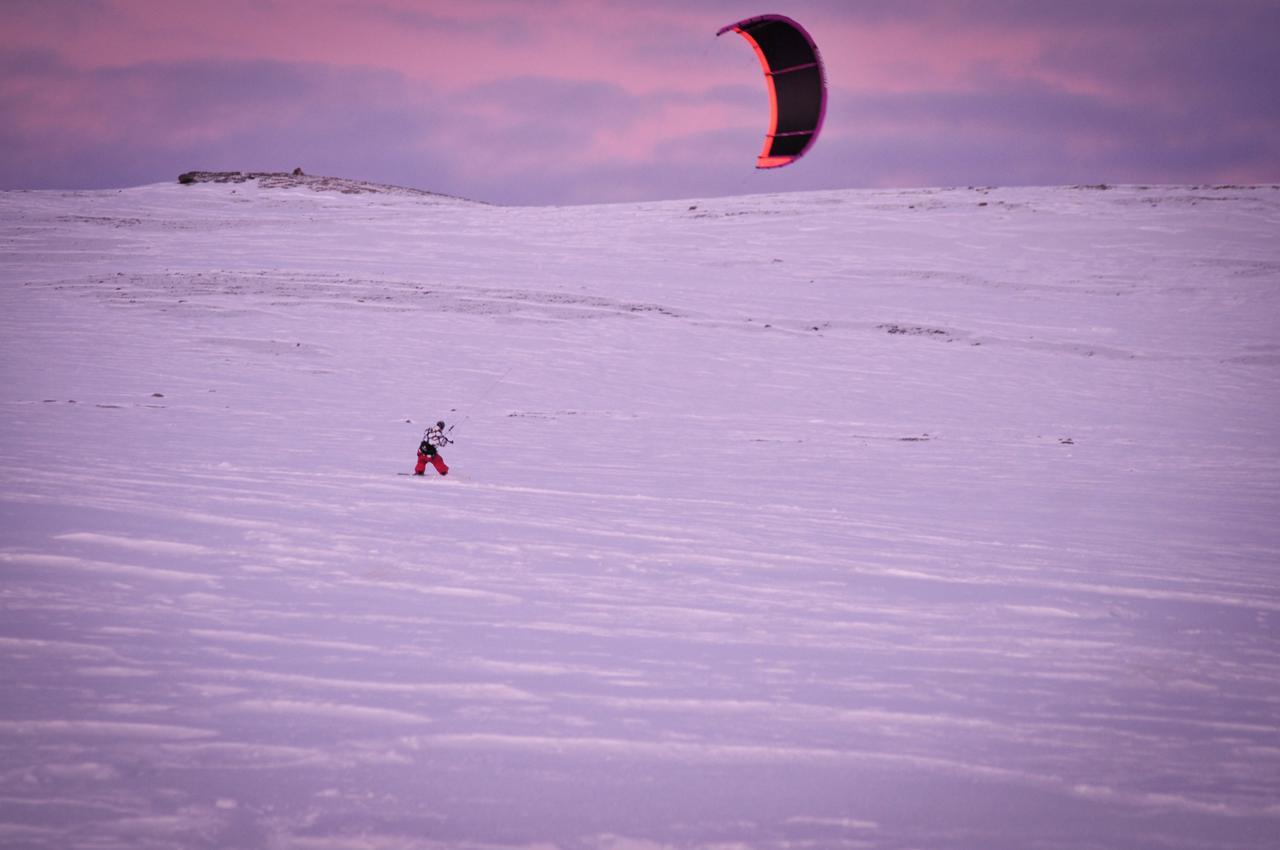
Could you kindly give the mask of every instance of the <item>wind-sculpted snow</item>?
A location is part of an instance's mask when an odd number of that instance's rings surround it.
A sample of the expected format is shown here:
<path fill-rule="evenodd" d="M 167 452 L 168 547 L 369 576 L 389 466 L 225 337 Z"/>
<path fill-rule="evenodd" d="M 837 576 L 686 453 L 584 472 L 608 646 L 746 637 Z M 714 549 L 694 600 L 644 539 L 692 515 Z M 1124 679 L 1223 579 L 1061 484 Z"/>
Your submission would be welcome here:
<path fill-rule="evenodd" d="M 563 848 L 1270 848 L 1280 830 L 1280 409 L 1280 190 L 1264 187 L 1141 187 L 838 192 L 573 208 L 500 208 L 392 192 L 353 194 L 253 180 L 104 192 L 0 192 L 0 677 L 0 846 L 36 850 L 72 848 Z M 423 428 L 440 417 L 455 425 L 447 478 L 408 477 Z"/>

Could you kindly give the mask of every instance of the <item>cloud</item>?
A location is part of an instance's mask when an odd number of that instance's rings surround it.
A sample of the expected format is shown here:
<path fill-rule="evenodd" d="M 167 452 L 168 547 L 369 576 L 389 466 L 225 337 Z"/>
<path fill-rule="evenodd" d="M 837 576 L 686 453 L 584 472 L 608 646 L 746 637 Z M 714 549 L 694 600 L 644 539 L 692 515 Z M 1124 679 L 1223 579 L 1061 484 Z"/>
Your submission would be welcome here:
<path fill-rule="evenodd" d="M 567 201 L 623 198 L 618 192 L 595 195 L 582 187 L 634 186 L 653 181 L 652 175 L 627 178 L 624 173 L 685 155 L 682 145 L 665 144 L 672 136 L 689 137 L 691 120 L 672 121 L 670 115 L 684 110 L 707 115 L 737 108 L 743 97 L 723 99 L 723 92 L 635 94 L 611 82 L 525 75 L 485 82 L 459 92 L 442 92 L 391 71 L 269 61 L 157 63 L 79 71 L 47 51 L 7 57 L 10 83 L 0 101 L 1 185 L 14 187 L 102 188 L 168 180 L 189 169 L 305 169 L 503 202 Z M 611 167 L 620 170 L 615 179 L 595 173 Z"/>
<path fill-rule="evenodd" d="M 1142 101 L 1073 92 L 1044 83 L 1012 78 L 992 79 L 971 91 L 946 90 L 888 94 L 850 94 L 836 99 L 833 108 L 850 116 L 823 140 L 827 150 L 850 163 L 861 160 L 860 179 L 888 186 L 868 173 L 868 166 L 885 165 L 895 178 L 908 163 L 914 162 L 921 180 L 941 185 L 1102 182 L 1187 182 L 1220 180 L 1242 172 L 1264 173 L 1275 164 L 1272 145 L 1280 136 L 1279 127 L 1257 128 L 1251 120 L 1236 124 L 1210 112 L 1190 110 L 1181 101 Z"/>
<path fill-rule="evenodd" d="M 0 40 L 0 187 L 101 188 L 169 180 L 187 169 L 292 169 L 405 185 L 501 203 L 575 203 L 862 186 L 1042 183 L 1265 181 L 1280 179 L 1280 106 L 1272 90 L 1280 65 L 1271 40 L 1280 27 L 1280 6 L 1241 0 L 1216 13 L 1191 0 L 1054 3 L 918 0 L 782 3 L 813 32 L 827 61 L 830 101 L 823 137 L 801 163 L 768 173 L 753 169 L 768 118 L 765 86 L 754 55 L 742 43 L 713 37 L 716 28 L 741 16 L 735 3 L 517 3 L 492 0 L 454 9 L 402 1 L 233 4 L 232 13 L 188 15 L 135 0 L 118 4 L 18 5 L 11 33 Z"/>
<path fill-rule="evenodd" d="M 0 165 L 0 182 L 7 186 L 105 187 L 175 178 L 180 171 L 193 168 L 286 169 L 305 162 L 314 170 L 328 165 L 350 174 L 364 168 L 379 173 L 375 157 L 398 156 L 430 127 L 429 93 L 410 91 L 404 79 L 383 71 L 339 71 L 333 68 L 266 61 L 163 63 L 82 71 L 54 62 L 46 55 L 24 61 L 24 75 L 0 97 L 0 143 L 6 154 Z"/>

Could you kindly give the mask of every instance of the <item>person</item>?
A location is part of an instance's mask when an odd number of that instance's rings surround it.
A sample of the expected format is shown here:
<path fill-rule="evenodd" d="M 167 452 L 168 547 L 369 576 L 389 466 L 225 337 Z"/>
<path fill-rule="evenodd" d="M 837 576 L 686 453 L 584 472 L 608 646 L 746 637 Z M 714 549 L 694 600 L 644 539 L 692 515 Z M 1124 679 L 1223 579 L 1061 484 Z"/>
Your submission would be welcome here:
<path fill-rule="evenodd" d="M 424 475 L 426 466 L 429 462 L 435 469 L 440 476 L 448 475 L 449 469 L 443 458 L 438 452 L 438 448 L 453 443 L 445 434 L 445 421 L 438 421 L 435 426 L 426 429 L 418 449 L 417 464 L 414 471 L 414 475 Z"/>

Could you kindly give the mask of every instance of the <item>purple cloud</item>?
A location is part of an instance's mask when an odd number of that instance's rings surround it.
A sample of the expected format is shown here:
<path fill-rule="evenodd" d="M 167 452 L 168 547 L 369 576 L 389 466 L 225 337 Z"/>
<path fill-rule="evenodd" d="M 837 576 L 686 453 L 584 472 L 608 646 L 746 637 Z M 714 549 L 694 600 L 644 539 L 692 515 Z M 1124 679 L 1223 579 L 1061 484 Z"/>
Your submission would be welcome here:
<path fill-rule="evenodd" d="M 621 5 L 562 3 L 537 8 L 489 2 L 446 12 L 393 2 L 254 5 L 251 25 L 237 19 L 193 22 L 164 7 L 154 26 L 170 38 L 139 41 L 128 26 L 150 6 L 140 0 L 120 6 L 18 4 L 11 33 L 0 38 L 0 187 L 108 187 L 167 180 L 191 168 L 291 168 L 389 182 L 506 203 L 588 202 L 892 184 L 1274 181 L 1280 178 L 1280 108 L 1271 83 L 1280 77 L 1280 7 L 1247 0 L 1217 8 L 1194 2 L 1032 3 L 924 0 L 790 3 L 785 11 L 805 20 L 827 58 L 830 102 L 824 136 L 801 163 L 766 174 L 752 168 L 768 118 L 764 82 L 749 49 L 713 34 L 739 14 L 735 3 L 653 4 L 627 13 Z"/>

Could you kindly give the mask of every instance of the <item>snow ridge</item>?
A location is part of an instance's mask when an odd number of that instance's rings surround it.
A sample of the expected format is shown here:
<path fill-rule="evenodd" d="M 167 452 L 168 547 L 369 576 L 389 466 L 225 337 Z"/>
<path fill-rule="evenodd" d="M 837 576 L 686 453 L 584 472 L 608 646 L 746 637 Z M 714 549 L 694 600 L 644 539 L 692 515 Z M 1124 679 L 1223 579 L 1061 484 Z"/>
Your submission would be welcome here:
<path fill-rule="evenodd" d="M 335 192 L 354 195 L 371 194 L 396 195 L 473 203 L 480 203 L 456 197 L 429 191 L 339 177 L 307 175 L 299 168 L 291 172 L 191 171 L 180 174 L 177 181 L 182 185 L 203 184 L 243 184 L 253 182 L 260 189 L 282 189 L 305 188 L 319 192 Z"/>

